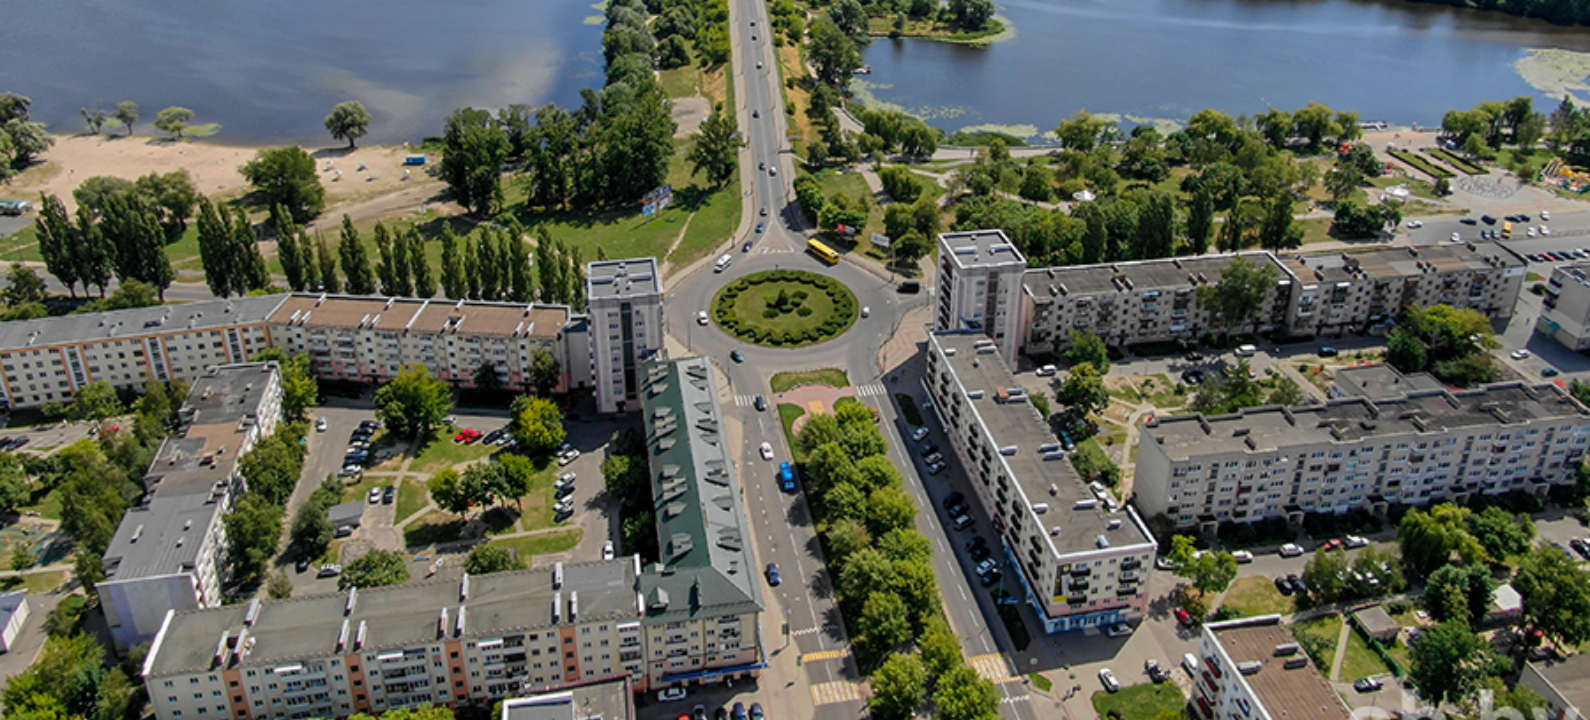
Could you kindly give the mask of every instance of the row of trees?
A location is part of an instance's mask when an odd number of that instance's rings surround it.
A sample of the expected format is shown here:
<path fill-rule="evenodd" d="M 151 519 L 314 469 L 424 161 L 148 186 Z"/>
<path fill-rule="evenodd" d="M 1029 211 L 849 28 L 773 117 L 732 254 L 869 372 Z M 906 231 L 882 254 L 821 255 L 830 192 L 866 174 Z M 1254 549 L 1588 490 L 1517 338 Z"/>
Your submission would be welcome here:
<path fill-rule="evenodd" d="M 228 536 L 228 563 L 233 581 L 246 586 L 263 580 L 280 542 L 287 503 L 300 479 L 307 447 L 304 440 L 308 431 L 307 412 L 318 400 L 318 385 L 315 381 L 309 356 L 304 354 L 290 356 L 281 348 L 271 348 L 254 355 L 257 362 L 278 362 L 283 378 L 283 420 L 272 435 L 261 439 L 238 460 L 240 473 L 248 479 L 248 489 L 238 500 L 232 511 L 223 517 Z M 299 540 L 295 521 L 294 540 Z M 272 594 L 281 594 L 273 585 Z M 303 509 L 296 520 L 303 519 Z"/>
<path fill-rule="evenodd" d="M 265 261 L 258 248 L 256 231 L 244 211 L 235 207 L 217 207 L 206 198 L 200 200 L 200 208 L 197 224 L 199 252 L 207 283 L 212 293 L 218 297 L 241 295 L 266 288 L 270 283 Z"/>
<path fill-rule="evenodd" d="M 123 281 L 136 280 L 155 288 L 163 301 L 163 294 L 176 276 L 165 251 L 166 239 L 156 207 L 139 194 L 111 197 L 98 213 L 87 205 L 80 205 L 74 222 L 57 196 L 43 196 L 39 214 L 38 245 L 47 269 L 74 293 L 78 284 L 98 287 L 102 298 L 112 277 Z"/>
<path fill-rule="evenodd" d="M 1402 320 L 1389 334 L 1387 340 L 1386 361 L 1402 373 L 1429 372 L 1448 384 L 1463 386 L 1494 381 L 1498 373 L 1490 350 L 1500 347 L 1488 318 L 1475 309 L 1458 309 L 1444 304 L 1427 307 L 1412 306 L 1407 309 Z"/>

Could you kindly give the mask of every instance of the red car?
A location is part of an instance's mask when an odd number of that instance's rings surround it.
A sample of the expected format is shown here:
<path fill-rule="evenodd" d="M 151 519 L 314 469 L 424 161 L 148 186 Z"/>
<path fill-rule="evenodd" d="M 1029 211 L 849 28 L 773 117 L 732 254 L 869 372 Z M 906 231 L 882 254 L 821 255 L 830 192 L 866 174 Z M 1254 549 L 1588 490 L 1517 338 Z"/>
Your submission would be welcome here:
<path fill-rule="evenodd" d="M 483 437 L 483 433 L 473 428 L 465 428 L 458 433 L 454 438 L 455 443 L 471 444 L 479 440 Z"/>
<path fill-rule="evenodd" d="M 1333 538 L 1324 543 L 1322 547 L 1324 550 L 1331 551 L 1345 548 L 1345 542 L 1341 539 L 1337 538 Z"/>
<path fill-rule="evenodd" d="M 1186 627 L 1192 627 L 1193 623 L 1193 619 L 1189 612 L 1184 609 L 1176 608 L 1174 614 L 1179 623 Z"/>

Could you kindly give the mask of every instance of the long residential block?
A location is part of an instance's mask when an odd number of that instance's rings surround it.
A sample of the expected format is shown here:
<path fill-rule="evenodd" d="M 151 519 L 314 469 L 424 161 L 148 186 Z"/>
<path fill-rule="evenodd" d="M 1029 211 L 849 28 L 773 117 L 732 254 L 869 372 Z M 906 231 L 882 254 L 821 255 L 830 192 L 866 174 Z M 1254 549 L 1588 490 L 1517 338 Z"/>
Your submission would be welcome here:
<path fill-rule="evenodd" d="M 237 462 L 259 439 L 273 434 L 281 417 L 282 381 L 275 362 L 214 366 L 196 379 L 179 413 L 181 427 L 162 444 L 143 479 L 144 497 L 124 515 L 103 557 L 104 578 L 96 588 L 117 650 L 122 651 L 154 638 L 169 611 L 213 607 L 220 604 L 227 540 L 222 518 L 246 486 Z"/>
<path fill-rule="evenodd" d="M 1576 263 L 1555 267 L 1545 286 L 1545 293 L 1542 299 L 1542 310 L 1536 321 L 1535 331 L 1578 353 L 1590 349 L 1590 263 Z"/>
<path fill-rule="evenodd" d="M 1135 501 L 1146 514 L 1166 514 L 1179 528 L 1282 517 L 1298 522 L 1305 513 L 1340 513 L 1361 509 L 1384 512 L 1391 504 L 1420 505 L 1519 491 L 1545 494 L 1552 485 L 1572 484 L 1590 441 L 1590 409 L 1556 385 L 1529 385 L 1511 381 L 1470 390 L 1412 390 L 1400 396 L 1342 398 L 1314 406 L 1248 408 L 1234 414 L 1212 417 L 1195 414 L 1156 417 L 1142 429 L 1136 475 Z"/>
<path fill-rule="evenodd" d="M 929 336 L 925 383 L 950 443 L 1003 547 L 1004 566 L 1019 578 L 1026 597 L 1049 633 L 1114 624 L 1141 617 L 1146 607 L 1146 588 L 1157 543 L 1134 510 L 1119 507 L 1103 487 L 1085 484 L 1016 381 L 997 344 L 976 331 L 938 332 Z"/>
<path fill-rule="evenodd" d="M 1200 651 L 1195 668 L 1187 668 L 1194 676 L 1192 699 L 1198 720 L 1348 720 L 1356 716 L 1335 691 L 1320 668 L 1316 667 L 1277 614 L 1259 617 L 1205 624 L 1200 631 Z"/>

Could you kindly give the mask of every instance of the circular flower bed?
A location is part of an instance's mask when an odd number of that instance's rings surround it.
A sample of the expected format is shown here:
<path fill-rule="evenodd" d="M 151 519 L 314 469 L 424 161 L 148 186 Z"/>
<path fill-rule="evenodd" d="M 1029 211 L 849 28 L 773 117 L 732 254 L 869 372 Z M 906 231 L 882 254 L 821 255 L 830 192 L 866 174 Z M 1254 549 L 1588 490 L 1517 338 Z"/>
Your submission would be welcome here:
<path fill-rule="evenodd" d="M 858 309 L 856 297 L 850 289 L 838 281 L 815 273 L 795 270 L 778 270 L 752 274 L 723 287 L 714 297 L 711 314 L 715 323 L 726 332 L 746 342 L 772 347 L 800 347 L 824 342 L 845 332 L 855 321 Z"/>

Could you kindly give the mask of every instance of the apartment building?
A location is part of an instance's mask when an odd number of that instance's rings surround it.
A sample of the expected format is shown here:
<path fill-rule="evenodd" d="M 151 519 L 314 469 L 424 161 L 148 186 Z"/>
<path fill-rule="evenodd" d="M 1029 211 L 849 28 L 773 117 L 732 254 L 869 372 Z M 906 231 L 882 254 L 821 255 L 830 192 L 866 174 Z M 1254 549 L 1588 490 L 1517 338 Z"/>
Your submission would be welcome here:
<path fill-rule="evenodd" d="M 1134 510 L 1120 507 L 1103 487 L 1084 483 L 1013 375 L 996 342 L 973 330 L 936 332 L 929 336 L 925 383 L 950 444 L 1001 544 L 1006 575 L 1018 578 L 1022 590 L 1049 633 L 1116 624 L 1142 616 L 1146 606 L 1146 587 L 1157 543 Z"/>
<path fill-rule="evenodd" d="M 1029 355 L 1057 352 L 1069 346 L 1071 332 L 1090 329 L 1111 346 L 1181 340 L 1192 341 L 1221 328 L 1198 298 L 1198 288 L 1219 283 L 1224 270 L 1237 258 L 1272 269 L 1276 278 L 1253 325 L 1231 329 L 1236 332 L 1286 330 L 1294 277 L 1267 251 L 1081 266 L 1057 267 L 1029 270 L 1023 276 L 1025 335 L 1021 348 Z"/>
<path fill-rule="evenodd" d="M 635 700 L 629 676 L 619 675 L 539 688 L 523 696 L 502 701 L 499 720 L 635 720 Z"/>
<path fill-rule="evenodd" d="M 638 409 L 642 364 L 664 353 L 663 283 L 655 257 L 623 260 L 591 262 L 586 267 L 586 293 L 591 334 L 589 363 L 599 412 L 608 413 Z"/>
<path fill-rule="evenodd" d="M 1383 247 L 1361 251 L 1283 256 L 1280 260 L 1297 279 L 1288 326 L 1289 335 L 1334 337 L 1351 332 L 1385 333 L 1406 306 L 1431 306 L 1440 304 L 1473 309 L 1504 323 L 1510 319 L 1527 275 L 1527 261 L 1500 243 L 1471 243 L 1457 244 Z"/>
<path fill-rule="evenodd" d="M 1548 337 L 1577 353 L 1590 349 L 1590 263 L 1576 263 L 1555 267 L 1545 286 L 1545 294 L 1542 300 L 1542 310 L 1536 321 L 1535 332 Z"/>
<path fill-rule="evenodd" d="M 1411 393 L 1442 390 L 1446 385 L 1428 373 L 1403 374 L 1386 362 L 1338 369 L 1335 373 L 1329 395 L 1333 398 L 1363 398 L 1371 400 L 1391 399 L 1401 397 Z"/>
<path fill-rule="evenodd" d="M 1526 687 L 1538 693 L 1546 702 L 1547 718 L 1551 720 L 1579 720 L 1590 707 L 1590 655 L 1576 654 L 1567 658 L 1546 662 L 1534 661 L 1526 662 L 1517 682 L 1518 687 Z"/>
<path fill-rule="evenodd" d="M 1228 416 L 1178 415 L 1153 418 L 1142 430 L 1135 482 L 1137 504 L 1147 515 L 1165 514 L 1179 526 L 1211 530 L 1222 522 L 1247 522 L 1276 516 L 1299 522 L 1304 513 L 1341 513 L 1362 508 L 1383 513 L 1391 504 L 1422 505 L 1444 501 L 1462 503 L 1475 494 L 1493 495 L 1523 490 L 1543 495 L 1551 486 L 1573 483 L 1590 437 L 1590 410 L 1558 386 L 1509 382 L 1468 390 L 1418 390 L 1382 399 L 1344 398 L 1313 406 L 1249 408 Z"/>
<path fill-rule="evenodd" d="M 1014 363 L 1026 332 L 1026 320 L 1022 315 L 1021 280 L 1027 266 L 1026 259 L 1002 230 L 981 230 L 968 232 L 944 233 L 939 236 L 939 290 L 935 329 L 942 330 L 974 329 L 986 335 L 996 343 L 1007 362 Z"/>
<path fill-rule="evenodd" d="M 212 365 L 248 362 L 254 353 L 270 345 L 264 321 L 284 299 L 283 295 L 202 302 L 0 323 L 0 405 L 18 408 L 38 407 L 48 403 L 70 401 L 81 386 L 101 380 L 119 388 L 142 388 L 148 380 L 195 379 Z"/>
<path fill-rule="evenodd" d="M 1192 699 L 1200 720 L 1348 720 L 1355 716 L 1334 690 L 1320 669 L 1315 667 L 1278 614 L 1202 625 Z"/>
<path fill-rule="evenodd" d="M 377 383 L 387 382 L 409 365 L 425 365 L 432 374 L 458 388 L 475 388 L 477 372 L 490 365 L 502 389 L 516 393 L 535 386 L 531 371 L 536 351 L 548 351 L 558 362 L 559 372 L 555 392 L 590 385 L 587 337 L 566 306 L 491 302 L 296 294 L 284 297 L 266 321 L 270 343 L 294 353 L 306 353 L 312 358 L 315 374 L 324 379 Z"/>
<path fill-rule="evenodd" d="M 282 385 L 280 370 L 274 362 L 215 366 L 196 379 L 179 413 L 181 427 L 163 442 L 143 480 L 145 494 L 138 504 L 125 514 L 103 557 L 104 578 L 96 587 L 118 653 L 154 638 L 169 611 L 214 607 L 220 603 L 227 541 L 222 518 L 247 483 L 237 468 L 238 459 L 260 439 L 273 433 L 281 417 Z"/>

